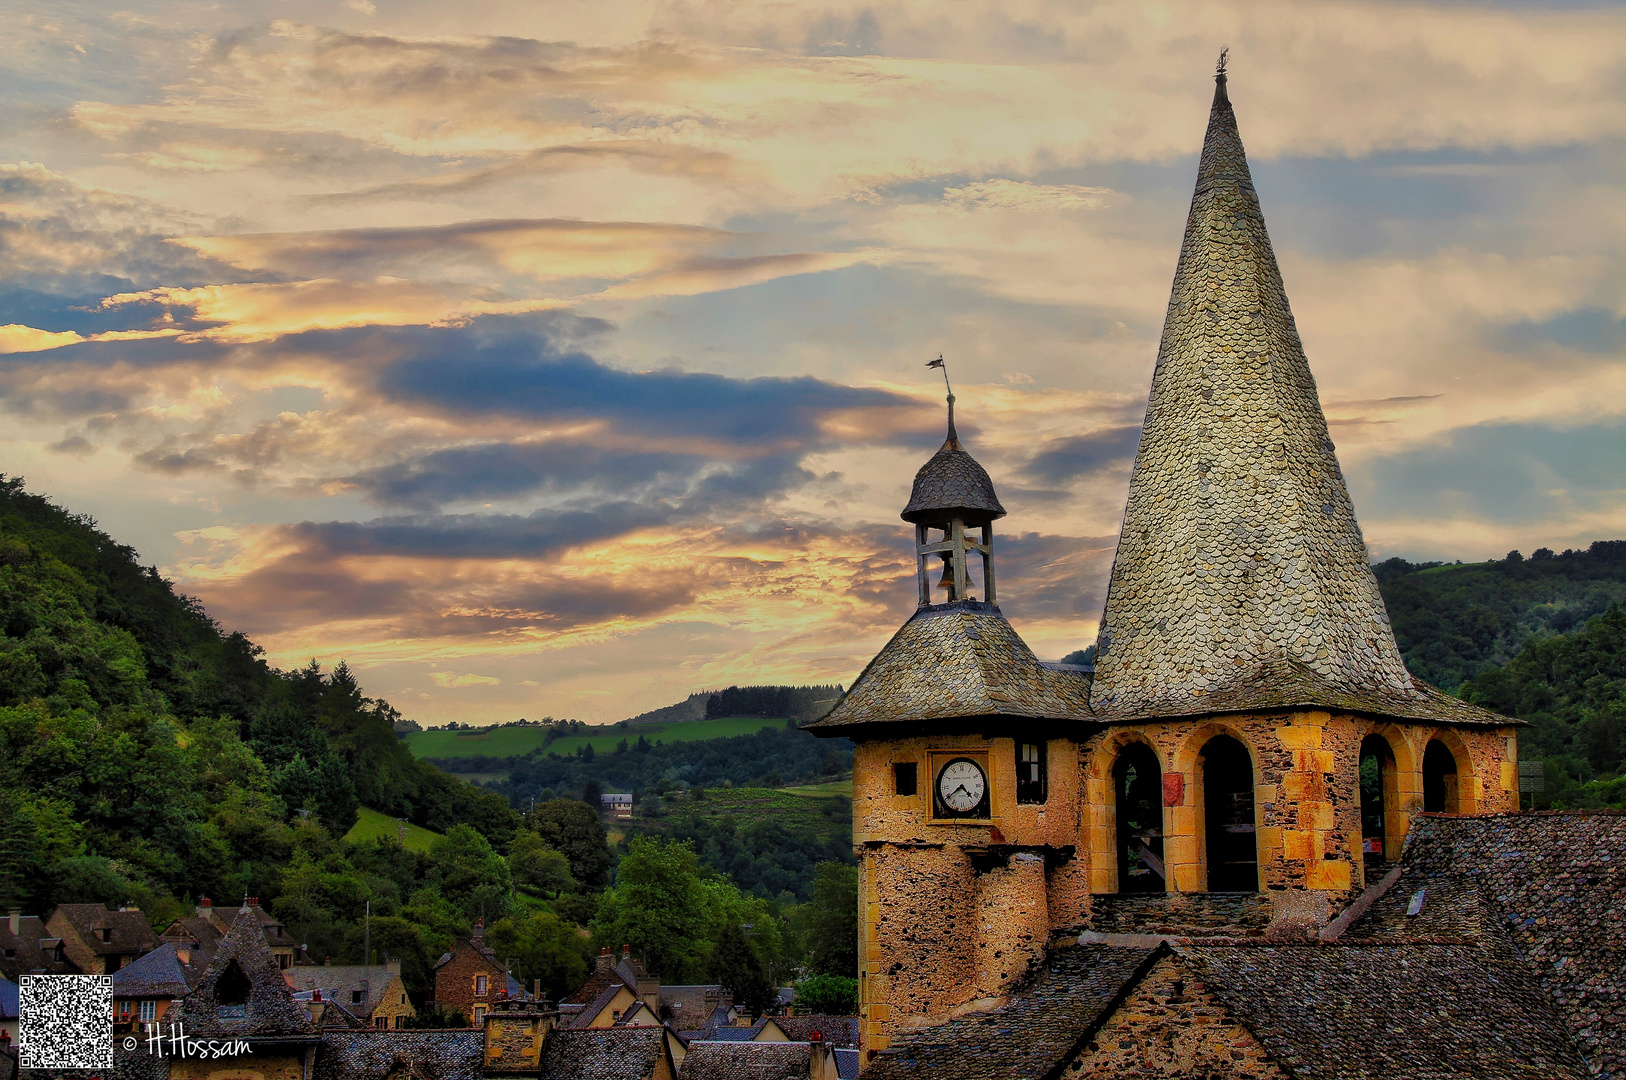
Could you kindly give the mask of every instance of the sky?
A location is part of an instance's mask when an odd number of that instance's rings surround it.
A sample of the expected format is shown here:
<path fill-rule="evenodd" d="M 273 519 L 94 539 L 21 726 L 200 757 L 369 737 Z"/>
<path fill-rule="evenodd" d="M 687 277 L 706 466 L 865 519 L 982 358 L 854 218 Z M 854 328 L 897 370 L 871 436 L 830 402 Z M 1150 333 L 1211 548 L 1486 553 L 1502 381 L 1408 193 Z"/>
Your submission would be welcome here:
<path fill-rule="evenodd" d="M 1604 4 L 955 0 L 865 3 L 339 0 L 8 0 L 0 61 L 0 470 L 94 520 L 284 667 L 349 662 L 369 691 L 426 724 L 552 716 L 607 722 L 728 684 L 849 682 L 914 607 L 911 531 L 899 519 L 913 473 L 943 439 L 943 384 L 925 361 L 947 357 L 963 444 L 989 469 L 1008 512 L 995 539 L 1002 609 L 1041 657 L 1056 658 L 1093 641 L 1207 115 L 1215 56 L 1230 46 L 1230 93 L 1299 327 L 1372 556 L 1472 561 L 1626 535 L 1626 8 Z"/>

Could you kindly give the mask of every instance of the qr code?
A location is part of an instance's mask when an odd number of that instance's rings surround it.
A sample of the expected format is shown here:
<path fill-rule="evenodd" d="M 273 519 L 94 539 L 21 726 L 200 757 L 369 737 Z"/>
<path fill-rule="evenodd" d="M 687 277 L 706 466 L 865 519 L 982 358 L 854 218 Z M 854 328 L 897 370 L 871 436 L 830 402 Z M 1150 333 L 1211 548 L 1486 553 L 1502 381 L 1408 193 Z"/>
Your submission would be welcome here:
<path fill-rule="evenodd" d="M 113 1013 L 112 978 L 106 975 L 21 975 L 19 981 L 19 1064 L 22 1069 L 111 1069 L 113 1065 L 112 1017 Z"/>

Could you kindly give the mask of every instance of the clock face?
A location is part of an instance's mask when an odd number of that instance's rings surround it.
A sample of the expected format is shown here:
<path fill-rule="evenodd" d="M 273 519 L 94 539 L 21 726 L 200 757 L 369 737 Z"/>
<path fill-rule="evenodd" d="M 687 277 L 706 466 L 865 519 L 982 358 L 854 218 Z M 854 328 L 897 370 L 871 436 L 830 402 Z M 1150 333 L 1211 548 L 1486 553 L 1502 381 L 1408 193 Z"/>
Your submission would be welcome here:
<path fill-rule="evenodd" d="M 986 791 L 986 780 L 982 769 L 970 759 L 960 758 L 949 762 L 941 771 L 938 778 L 938 795 L 944 805 L 951 811 L 958 814 L 966 814 L 975 810 L 983 801 Z"/>

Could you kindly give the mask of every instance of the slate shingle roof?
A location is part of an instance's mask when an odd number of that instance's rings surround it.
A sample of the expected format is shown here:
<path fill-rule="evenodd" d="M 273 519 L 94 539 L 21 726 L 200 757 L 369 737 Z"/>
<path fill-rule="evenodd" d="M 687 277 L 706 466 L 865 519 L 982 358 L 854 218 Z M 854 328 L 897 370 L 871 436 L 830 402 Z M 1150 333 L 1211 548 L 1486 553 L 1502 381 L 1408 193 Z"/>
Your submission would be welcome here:
<path fill-rule="evenodd" d="M 342 1003 L 347 1010 L 358 1015 L 369 1016 L 382 1000 L 395 978 L 386 965 L 323 965 L 319 966 L 296 966 L 285 972 L 295 991 L 307 991 L 318 988 L 322 990 L 324 998 Z M 361 992 L 361 1001 L 352 1001 L 352 992 Z"/>
<path fill-rule="evenodd" d="M 204 963 L 183 964 L 179 958 L 177 944 L 167 941 L 151 952 L 133 961 L 112 975 L 114 998 L 183 998 L 202 977 L 208 966 Z"/>
<path fill-rule="evenodd" d="M 0 975 L 15 982 L 20 975 L 36 971 L 52 974 L 75 974 L 81 970 L 71 960 L 55 961 L 54 950 L 57 940 L 47 928 L 43 919 L 35 916 L 20 916 L 18 924 L 18 933 L 11 934 L 9 918 L 0 917 Z"/>
<path fill-rule="evenodd" d="M 1291 1075 L 1356 1080 L 1582 1080 L 1587 1072 L 1547 1001 L 1501 940 L 1491 938 L 1474 943 L 1373 946 L 1299 946 L 1177 945 L 1174 952 L 1201 973 L 1205 984 Z"/>
<path fill-rule="evenodd" d="M 1481 710 L 1465 711 L 1413 683 L 1400 655 L 1337 460 L 1265 225 L 1222 76 L 1214 99 L 1167 313 L 1098 641 L 1092 704 L 1113 717 L 1184 714 L 1246 707 L 1263 666 L 1282 659 L 1302 666 L 1316 677 L 1302 684 L 1315 703 L 1339 709 L 1354 694 L 1362 711 L 1409 717 L 1444 708 L 1459 722 L 1491 722 Z"/>
<path fill-rule="evenodd" d="M 260 921 L 252 911 L 241 911 L 219 944 L 202 979 L 182 1003 L 180 1017 L 188 1032 L 204 1037 L 281 1038 L 314 1037 L 317 1028 L 307 1012 L 296 1003 L 265 939 Z M 234 961 L 251 984 L 247 1007 L 240 1016 L 221 1008 L 217 995 L 219 983 Z"/>
<path fill-rule="evenodd" d="M 1506 933 L 1582 1054 L 1599 1075 L 1626 1079 L 1626 811 L 1549 813 L 1524 812 L 1474 817 L 1420 816 L 1410 833 L 1399 879 L 1343 934 L 1343 940 L 1403 941 L 1422 935 L 1479 934 L 1487 921 Z M 1419 890 L 1424 894 L 1417 916 L 1404 914 Z"/>
<path fill-rule="evenodd" d="M 812 1050 L 806 1043 L 786 1042 L 719 1042 L 698 1040 L 691 1043 L 678 1072 L 678 1080 L 807 1080 Z"/>
<path fill-rule="evenodd" d="M 811 1015 L 771 1017 L 769 1021 L 775 1024 L 791 1041 L 809 1041 L 813 1032 L 821 1033 L 822 1041 L 828 1046 L 856 1048 L 859 1044 L 859 1018 L 855 1016 L 819 1014 Z"/>
<path fill-rule="evenodd" d="M 1067 1059 L 1093 1029 L 1119 995 L 1159 953 L 1158 948 L 1126 948 L 1093 943 L 1052 949 L 1045 968 L 1031 987 L 1013 995 L 1003 1008 L 953 1019 L 941 1025 L 901 1035 L 870 1062 L 863 1075 L 870 1080 L 988 1080 L 997 1077 L 1041 1077 Z"/>
<path fill-rule="evenodd" d="M 144 914 L 138 910 L 113 911 L 101 904 L 63 904 L 56 908 L 50 919 L 67 923 L 91 952 L 100 955 L 120 955 L 144 953 L 157 945 L 157 937 Z M 110 940 L 104 941 L 101 935 L 104 930 L 109 932 Z"/>
<path fill-rule="evenodd" d="M 948 436 L 941 448 L 918 470 L 913 483 L 910 501 L 900 515 L 904 520 L 919 523 L 935 523 L 958 516 L 968 525 L 982 525 L 1004 516 L 1006 512 L 999 501 L 989 474 L 972 456 L 961 448 L 953 421 L 953 398 L 950 398 Z"/>
<path fill-rule="evenodd" d="M 543 1080 L 636 1080 L 649 1076 L 665 1053 L 666 1028 L 662 1027 L 628 1027 L 584 1030 L 556 1030 L 550 1033 L 543 1046 L 540 1073 Z"/>
<path fill-rule="evenodd" d="M 477 1029 L 458 1029 L 407 1031 L 367 1029 L 352 1031 L 331 1031 L 323 1034 L 312 1075 L 313 1080 L 380 1080 L 398 1068 L 417 1080 L 479 1080 L 483 1064 L 484 1033 Z"/>
<path fill-rule="evenodd" d="M 826 717 L 803 727 L 816 732 L 839 734 L 839 729 L 856 725 L 1001 715 L 1060 720 L 1090 720 L 1088 680 L 1083 672 L 1049 667 L 1041 663 L 995 605 L 968 600 L 919 608 L 877 655 Z"/>

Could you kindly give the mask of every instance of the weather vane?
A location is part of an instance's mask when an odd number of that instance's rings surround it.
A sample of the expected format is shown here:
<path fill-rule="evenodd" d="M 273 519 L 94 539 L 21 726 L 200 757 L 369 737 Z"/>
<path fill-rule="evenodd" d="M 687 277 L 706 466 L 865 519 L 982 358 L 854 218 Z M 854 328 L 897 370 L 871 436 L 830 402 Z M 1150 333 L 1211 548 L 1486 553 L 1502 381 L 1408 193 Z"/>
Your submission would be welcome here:
<path fill-rule="evenodd" d="M 1226 75 L 1226 67 L 1229 49 L 1228 45 L 1223 47 L 1218 59 L 1216 70 L 1216 76 L 1222 77 Z"/>
<path fill-rule="evenodd" d="M 945 381 L 945 386 L 951 401 L 953 398 L 952 390 L 947 373 L 945 358 L 940 354 L 938 358 L 925 364 L 929 369 L 934 368 L 941 370 Z"/>

